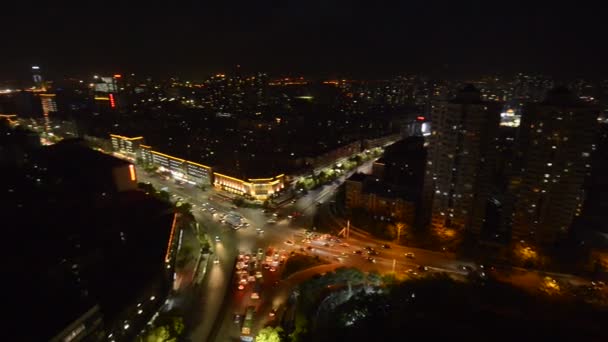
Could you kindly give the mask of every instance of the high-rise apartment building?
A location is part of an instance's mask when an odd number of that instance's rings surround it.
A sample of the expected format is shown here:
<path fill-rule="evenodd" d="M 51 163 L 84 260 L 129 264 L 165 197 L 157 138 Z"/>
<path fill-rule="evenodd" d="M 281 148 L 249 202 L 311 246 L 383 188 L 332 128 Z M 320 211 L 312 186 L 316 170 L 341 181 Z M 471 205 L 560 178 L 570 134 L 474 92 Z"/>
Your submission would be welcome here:
<path fill-rule="evenodd" d="M 433 226 L 468 230 L 474 233 L 479 233 L 483 224 L 487 200 L 489 195 L 492 169 L 496 152 L 495 143 L 499 125 L 500 106 L 494 103 L 483 102 L 477 89 L 470 85 L 460 91 L 453 99 L 435 102 L 431 107 L 433 123 L 429 144 L 429 149 L 423 194 L 423 210 L 431 216 Z"/>
<path fill-rule="evenodd" d="M 545 100 L 540 103 L 530 103 L 524 106 L 514 162 L 515 174 L 510 181 L 510 187 L 514 200 L 514 210 L 512 214 L 512 238 L 519 240 L 532 240 L 542 243 L 550 243 L 567 233 L 576 214 L 581 210 L 584 199 L 584 180 L 591 170 L 591 158 L 595 134 L 598 126 L 597 117 L 600 109 L 583 102 L 565 88 L 555 88 L 547 93 Z"/>

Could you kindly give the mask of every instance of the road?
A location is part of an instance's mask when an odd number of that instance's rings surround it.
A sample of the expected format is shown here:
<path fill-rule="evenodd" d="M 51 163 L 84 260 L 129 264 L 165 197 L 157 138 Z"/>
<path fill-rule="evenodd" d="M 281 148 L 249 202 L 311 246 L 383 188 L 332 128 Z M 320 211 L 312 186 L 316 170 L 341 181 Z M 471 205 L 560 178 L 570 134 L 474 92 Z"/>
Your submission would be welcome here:
<path fill-rule="evenodd" d="M 219 196 L 214 196 L 215 190 L 202 191 L 187 184 L 179 185 L 172 180 L 168 180 L 156 175 L 150 175 L 138 168 L 138 177 L 140 182 L 149 182 L 157 189 L 167 188 L 173 200 L 180 198 L 193 205 L 193 213 L 201 228 L 214 240 L 217 235 L 221 242 L 215 243 L 214 251 L 220 262 L 216 265 L 210 264 L 207 274 L 200 286 L 200 297 L 195 299 L 200 302 L 200 323 L 194 326 L 190 334 L 191 341 L 207 341 L 215 322 L 216 316 L 220 321 L 217 336 L 219 341 L 226 341 L 226 337 L 236 332 L 238 338 L 238 329 L 234 329 L 234 325 L 230 325 L 234 311 L 238 311 L 233 301 L 239 297 L 229 295 L 227 303 L 222 303 L 227 291 L 233 291 L 235 287 L 229 284 L 232 275 L 234 263 L 239 251 L 249 252 L 270 246 L 279 246 L 290 251 L 296 248 L 284 244 L 285 240 L 295 240 L 295 234 L 301 232 L 302 227 L 310 227 L 316 208 L 315 203 L 319 200 L 327 197 L 336 189 L 336 185 L 312 191 L 298 200 L 295 205 L 288 208 L 305 213 L 296 220 L 288 220 L 286 215 L 281 216 L 274 225 L 267 222 L 273 216 L 263 213 L 261 209 L 241 208 L 234 208 L 232 204 L 221 200 Z M 249 223 L 249 227 L 235 230 L 224 224 L 220 223 L 220 215 L 235 211 Z M 208 211 L 211 206 L 218 211 L 214 215 Z M 263 234 L 256 233 L 256 227 L 264 230 Z M 222 310 L 222 305 L 235 310 Z M 243 291 L 236 294 L 244 295 Z M 278 212 L 289 210 L 285 208 Z"/>
<path fill-rule="evenodd" d="M 281 308 L 294 285 L 316 273 L 342 266 L 357 267 L 364 271 L 420 273 L 419 266 L 426 266 L 429 272 L 444 272 L 458 276 L 465 276 L 468 272 L 463 267 L 478 268 L 473 261 L 459 260 L 452 254 L 395 245 L 383 249 L 383 243 L 366 234 L 351 229 L 350 238 L 339 243 L 319 238 L 308 243 L 304 241 L 305 230 L 312 228 L 314 215 L 319 211 L 320 216 L 338 226 L 343 226 L 344 222 L 332 217 L 327 203 L 338 187 L 350 174 L 344 176 L 332 183 L 311 191 L 297 200 L 276 210 L 278 216 L 276 224 L 269 224 L 268 220 L 274 217 L 269 213 L 263 213 L 261 209 L 234 208 L 232 203 L 224 201 L 218 196 L 214 196 L 215 190 L 202 191 L 189 185 L 178 185 L 173 181 L 168 181 L 156 176 L 149 177 L 143 171 L 138 173 L 141 181 L 150 182 L 158 189 L 165 187 L 175 196 L 180 197 L 193 205 L 193 212 L 202 229 L 212 237 L 218 236 L 221 242 L 215 244 L 215 254 L 221 262 L 216 265 L 211 264 L 206 276 L 200 286 L 200 295 L 194 299 L 200 302 L 200 316 L 190 333 L 191 341 L 238 341 L 240 336 L 240 325 L 234 323 L 234 314 L 243 315 L 248 305 L 257 306 L 256 320 L 252 330 L 252 336 L 267 323 L 273 320 L 268 314 L 272 308 Z M 234 262 L 240 252 L 251 253 L 260 248 L 267 249 L 268 247 L 317 255 L 331 264 L 303 272 L 275 285 L 281 270 L 274 272 L 261 269 L 263 280 L 261 300 L 254 300 L 250 297 L 253 286 L 247 286 L 242 292 L 236 289 L 236 284 L 230 282 L 234 272 Z M 520 269 L 512 269 L 504 273 L 497 273 L 498 278 L 526 288 L 538 288 L 544 277 L 544 273 Z M 251 225 L 247 228 L 235 230 L 220 222 L 220 214 L 236 212 Z M 584 285 L 587 280 L 567 275 L 550 275 L 558 281 Z M 371 262 L 362 250 L 367 247 L 372 247 L 380 254 L 373 256 L 376 262 Z M 369 171 L 371 162 L 362 166 L 358 171 Z M 301 212 L 302 216 L 289 220 L 288 215 Z M 215 215 L 208 211 L 209 206 L 218 210 Z M 294 245 L 285 245 L 286 240 L 294 241 Z M 257 233 L 256 228 L 264 229 L 264 234 Z M 405 253 L 412 253 L 414 257 L 406 258 Z"/>

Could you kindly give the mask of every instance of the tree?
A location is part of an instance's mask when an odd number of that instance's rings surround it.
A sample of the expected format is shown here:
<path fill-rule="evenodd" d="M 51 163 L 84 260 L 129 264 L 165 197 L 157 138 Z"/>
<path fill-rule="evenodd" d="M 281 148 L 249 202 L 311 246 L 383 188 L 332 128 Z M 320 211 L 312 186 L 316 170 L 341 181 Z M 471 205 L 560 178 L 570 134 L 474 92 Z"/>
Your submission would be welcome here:
<path fill-rule="evenodd" d="M 158 198 L 160 198 L 162 200 L 169 202 L 170 200 L 170 194 L 166 191 L 164 190 L 160 190 L 158 193 Z"/>
<path fill-rule="evenodd" d="M 156 195 L 156 190 L 152 184 L 148 183 L 144 183 L 140 182 L 139 184 L 138 182 L 138 188 L 142 190 L 148 194 L 152 195 Z"/>
<path fill-rule="evenodd" d="M 256 338 L 256 342 L 281 342 L 281 338 L 280 335 L 283 331 L 281 327 L 275 327 L 277 328 L 270 327 L 266 327 L 259 331 L 259 332 Z"/>
<path fill-rule="evenodd" d="M 176 342 L 184 332 L 184 325 L 182 317 L 160 315 L 155 324 L 158 325 L 143 336 L 138 337 L 137 342 Z"/>
<path fill-rule="evenodd" d="M 406 227 L 405 223 L 401 222 L 398 222 L 394 224 L 397 232 L 397 243 L 399 243 L 401 238 L 405 233 L 404 228 Z"/>
<path fill-rule="evenodd" d="M 176 207 L 177 211 L 182 214 L 191 216 L 192 214 L 192 206 L 190 203 L 186 202 L 180 202 Z"/>
<path fill-rule="evenodd" d="M 349 282 L 354 285 L 359 284 L 363 282 L 365 278 L 365 276 L 363 272 L 356 268 L 339 268 L 335 270 L 335 283 L 342 283 Z"/>
<path fill-rule="evenodd" d="M 244 205 L 245 201 L 243 198 L 239 197 L 235 197 L 232 201 L 232 202 L 235 206 L 239 207 Z"/>
<path fill-rule="evenodd" d="M 370 285 L 375 286 L 379 286 L 382 281 L 381 275 L 376 271 L 372 271 L 367 274 L 367 281 Z"/>
<path fill-rule="evenodd" d="M 391 224 L 387 224 L 385 229 L 382 232 L 382 236 L 388 239 L 392 240 L 396 238 L 397 234 L 397 228 L 395 225 Z"/>

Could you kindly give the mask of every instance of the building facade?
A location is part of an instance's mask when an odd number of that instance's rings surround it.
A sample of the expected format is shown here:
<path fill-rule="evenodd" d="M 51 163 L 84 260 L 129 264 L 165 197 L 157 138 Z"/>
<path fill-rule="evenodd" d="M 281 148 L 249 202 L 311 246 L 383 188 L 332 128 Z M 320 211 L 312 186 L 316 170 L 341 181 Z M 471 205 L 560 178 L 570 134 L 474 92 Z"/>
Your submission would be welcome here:
<path fill-rule="evenodd" d="M 345 181 L 346 208 L 350 210 L 362 209 L 373 215 L 381 216 L 396 221 L 405 223 L 410 226 L 414 224 L 416 212 L 416 205 L 415 201 L 404 194 L 396 188 L 382 181 L 374 175 L 355 174 Z"/>
<path fill-rule="evenodd" d="M 435 102 L 432 107 L 433 128 L 429 141 L 429 154 L 425 174 L 423 197 L 423 209 L 427 218 L 430 214 L 432 226 L 468 230 L 475 234 L 479 233 L 484 222 L 486 203 L 490 192 L 491 174 L 495 156 L 495 140 L 498 134 L 500 107 L 493 103 L 482 102 L 479 90 L 470 85 L 461 90 L 454 99 Z"/>
<path fill-rule="evenodd" d="M 241 179 L 217 172 L 214 172 L 212 167 L 152 150 L 151 146 L 143 144 L 143 137 L 136 137 L 132 138 L 113 134 L 111 136 L 114 152 L 133 160 L 139 160 L 145 165 L 150 165 L 157 166 L 161 172 L 165 172 L 175 179 L 193 184 L 205 186 L 212 185 L 219 189 L 232 193 L 251 197 L 258 200 L 264 200 L 283 189 L 285 185 L 285 174 L 280 174 L 274 177 L 264 178 L 251 178 Z"/>
<path fill-rule="evenodd" d="M 544 102 L 524 105 L 515 160 L 516 173 L 510 180 L 510 190 L 515 201 L 512 215 L 512 238 L 519 240 L 531 240 L 543 243 L 552 243 L 567 233 L 575 216 L 580 212 L 585 198 L 584 187 L 585 178 L 591 171 L 591 158 L 595 134 L 598 126 L 597 117 L 599 112 L 598 108 L 591 106 L 580 101 L 565 88 L 556 88 L 549 92 Z"/>
<path fill-rule="evenodd" d="M 214 186 L 219 189 L 229 192 L 241 195 L 250 196 L 255 199 L 264 200 L 283 189 L 284 187 L 284 183 L 285 175 L 281 174 L 274 177 L 255 179 L 249 179 L 243 180 L 223 174 L 215 172 L 214 175 Z"/>
<path fill-rule="evenodd" d="M 122 153 L 124 157 L 126 157 L 130 160 L 135 161 L 137 158 L 137 154 L 140 148 L 141 144 L 143 144 L 144 140 L 142 136 L 136 137 L 125 137 L 125 136 L 110 134 L 112 146 L 114 152 Z"/>

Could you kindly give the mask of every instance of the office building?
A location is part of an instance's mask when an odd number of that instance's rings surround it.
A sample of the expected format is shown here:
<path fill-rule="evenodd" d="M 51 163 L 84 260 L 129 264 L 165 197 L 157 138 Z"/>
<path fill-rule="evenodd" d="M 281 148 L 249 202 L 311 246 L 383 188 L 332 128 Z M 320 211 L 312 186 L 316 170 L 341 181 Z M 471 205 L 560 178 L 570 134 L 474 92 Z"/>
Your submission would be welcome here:
<path fill-rule="evenodd" d="M 460 91 L 453 99 L 434 102 L 431 109 L 433 121 L 432 133 L 429 137 L 429 154 L 426 168 L 423 195 L 423 209 L 426 215 L 430 215 L 433 226 L 457 229 L 465 229 L 475 234 L 479 233 L 483 224 L 487 200 L 489 195 L 491 178 L 495 155 L 495 140 L 498 134 L 500 106 L 495 103 L 486 103 L 481 100 L 480 92 L 470 84 Z"/>
<path fill-rule="evenodd" d="M 597 118 L 600 109 L 583 102 L 565 88 L 556 88 L 548 92 L 544 101 L 540 103 L 532 103 L 525 105 L 522 111 L 522 117 L 514 164 L 518 173 L 511 178 L 510 190 L 515 199 L 512 228 L 512 237 L 517 240 L 532 240 L 542 243 L 551 243 L 566 235 L 575 216 L 581 211 L 585 196 L 584 187 L 584 180 L 591 170 L 591 158 L 594 140 L 598 125 Z"/>
<path fill-rule="evenodd" d="M 44 94 L 39 94 L 42 110 L 44 116 L 48 116 L 50 113 L 54 113 L 58 111 L 57 106 L 57 104 L 55 100 L 55 94 L 51 94 L 43 93 Z"/>
<path fill-rule="evenodd" d="M 34 84 L 34 88 L 39 89 L 44 89 L 44 83 L 40 67 L 38 66 L 32 66 L 31 69 L 32 75 L 32 79 Z"/>
<path fill-rule="evenodd" d="M 134 137 L 128 137 L 114 134 L 110 134 L 112 146 L 114 153 L 122 154 L 121 157 L 125 157 L 130 160 L 136 161 L 140 147 L 143 144 L 144 140 L 142 136 Z"/>

